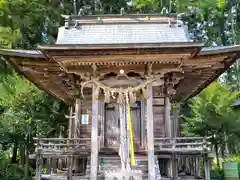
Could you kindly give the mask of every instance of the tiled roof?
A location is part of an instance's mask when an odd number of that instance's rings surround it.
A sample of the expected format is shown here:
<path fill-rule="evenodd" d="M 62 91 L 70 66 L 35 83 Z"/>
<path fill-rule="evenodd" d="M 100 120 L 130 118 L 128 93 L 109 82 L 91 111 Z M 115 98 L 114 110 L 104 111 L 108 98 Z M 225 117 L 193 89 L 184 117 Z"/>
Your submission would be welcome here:
<path fill-rule="evenodd" d="M 199 54 L 197 55 L 207 55 L 211 54 L 210 55 L 222 53 L 233 52 L 239 52 L 240 48 L 240 45 L 233 45 L 231 46 L 224 46 L 212 47 L 208 47 L 202 48 Z"/>
<path fill-rule="evenodd" d="M 231 106 L 234 107 L 240 107 L 240 99 L 239 99 L 235 101 Z"/>
<path fill-rule="evenodd" d="M 159 23 L 159 24 L 154 23 L 150 23 L 142 24 L 134 23 L 132 24 L 99 24 L 81 25 L 77 28 L 73 27 L 67 29 L 64 27 L 59 28 L 59 32 L 58 37 L 56 44 L 123 44 L 146 43 L 159 43 L 180 42 L 190 42 L 188 35 L 187 27 L 183 26 L 184 25 L 179 26 L 176 24 L 171 24 L 173 25 Z"/>

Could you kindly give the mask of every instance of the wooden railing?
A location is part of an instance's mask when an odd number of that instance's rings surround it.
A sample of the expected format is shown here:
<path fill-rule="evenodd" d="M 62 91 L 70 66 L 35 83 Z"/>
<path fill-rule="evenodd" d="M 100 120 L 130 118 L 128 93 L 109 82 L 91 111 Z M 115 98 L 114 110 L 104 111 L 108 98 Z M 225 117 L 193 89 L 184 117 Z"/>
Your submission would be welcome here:
<path fill-rule="evenodd" d="M 89 138 L 34 138 L 34 139 L 36 143 L 36 151 L 39 153 L 47 155 L 55 155 L 53 154 L 60 155 L 76 155 L 80 153 L 81 152 L 86 152 L 90 151 L 91 147 L 91 139 Z"/>
<path fill-rule="evenodd" d="M 91 149 L 91 139 L 89 138 L 39 138 L 35 138 L 36 146 L 36 152 L 39 153 L 47 155 L 78 155 L 81 153 L 89 153 Z M 209 151 L 210 147 L 209 138 L 199 137 L 178 137 L 174 138 L 155 138 L 155 151 L 165 151 L 174 152 L 172 151 L 181 152 L 185 152 L 198 151 L 202 152 Z"/>
<path fill-rule="evenodd" d="M 201 137 L 177 137 L 175 138 L 155 138 L 155 150 L 158 151 L 167 151 L 186 152 L 192 152 L 196 151 L 205 152 L 210 151 L 210 147 L 211 143 L 209 142 L 209 138 Z"/>

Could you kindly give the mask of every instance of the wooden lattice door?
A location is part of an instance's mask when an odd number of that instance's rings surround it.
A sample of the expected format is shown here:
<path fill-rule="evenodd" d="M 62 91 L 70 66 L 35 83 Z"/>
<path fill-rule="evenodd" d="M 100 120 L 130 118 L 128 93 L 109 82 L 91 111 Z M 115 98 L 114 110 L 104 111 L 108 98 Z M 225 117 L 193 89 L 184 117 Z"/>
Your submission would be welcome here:
<path fill-rule="evenodd" d="M 108 147 L 119 147 L 120 139 L 120 119 L 119 108 L 117 104 L 106 104 L 105 107 L 105 137 L 105 146 Z"/>
<path fill-rule="evenodd" d="M 117 103 L 113 104 L 106 104 L 105 107 L 105 136 L 104 134 L 105 140 L 105 147 L 106 147 L 112 148 L 119 147 L 120 143 L 120 118 L 119 107 Z M 133 134 L 133 138 L 135 149 L 136 150 L 140 149 L 141 141 L 141 127 L 141 103 L 131 104 L 131 114 L 133 129 L 132 128 Z"/>

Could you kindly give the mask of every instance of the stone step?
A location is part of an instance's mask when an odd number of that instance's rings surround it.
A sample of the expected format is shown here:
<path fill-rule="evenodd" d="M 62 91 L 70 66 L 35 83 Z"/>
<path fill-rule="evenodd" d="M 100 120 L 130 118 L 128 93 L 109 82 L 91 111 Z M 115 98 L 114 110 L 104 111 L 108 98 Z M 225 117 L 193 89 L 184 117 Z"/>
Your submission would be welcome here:
<path fill-rule="evenodd" d="M 121 164 L 120 157 L 116 155 L 100 155 L 99 158 L 99 166 L 102 162 L 103 163 L 102 167 L 99 167 L 98 180 L 105 180 L 104 176 L 104 172 L 109 171 L 120 171 L 121 169 Z M 141 155 L 139 156 L 135 156 L 135 161 L 136 165 L 132 168 L 135 170 L 141 170 L 143 174 L 143 180 L 148 180 L 148 160 L 147 156 L 143 156 Z M 86 177 L 89 177 L 90 171 L 90 157 L 88 160 L 86 171 Z M 156 174 L 159 174 L 160 172 L 158 167 L 158 161 L 155 162 L 157 162 L 156 167 Z M 157 175 L 157 180 L 159 180 L 159 175 Z"/>

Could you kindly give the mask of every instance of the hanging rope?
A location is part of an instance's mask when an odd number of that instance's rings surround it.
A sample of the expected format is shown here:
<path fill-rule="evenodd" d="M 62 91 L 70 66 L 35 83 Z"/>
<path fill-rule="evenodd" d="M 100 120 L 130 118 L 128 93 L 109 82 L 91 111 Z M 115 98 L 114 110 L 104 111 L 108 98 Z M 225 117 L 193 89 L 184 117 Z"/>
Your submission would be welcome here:
<path fill-rule="evenodd" d="M 83 90 L 86 85 L 92 83 L 94 83 L 96 86 L 97 87 L 93 94 L 94 99 L 98 99 L 100 93 L 100 89 L 102 89 L 104 93 L 105 98 L 105 102 L 108 103 L 110 102 L 111 98 L 116 99 L 117 97 L 117 101 L 119 104 L 123 104 L 125 102 L 135 103 L 136 101 L 136 95 L 138 91 L 141 91 L 144 99 L 145 97 L 146 99 L 146 91 L 145 89 L 148 84 L 153 82 L 153 80 L 151 79 L 134 87 L 122 88 L 112 88 L 105 85 L 95 80 L 90 80 L 82 83 L 81 90 L 82 97 L 84 98 Z"/>

